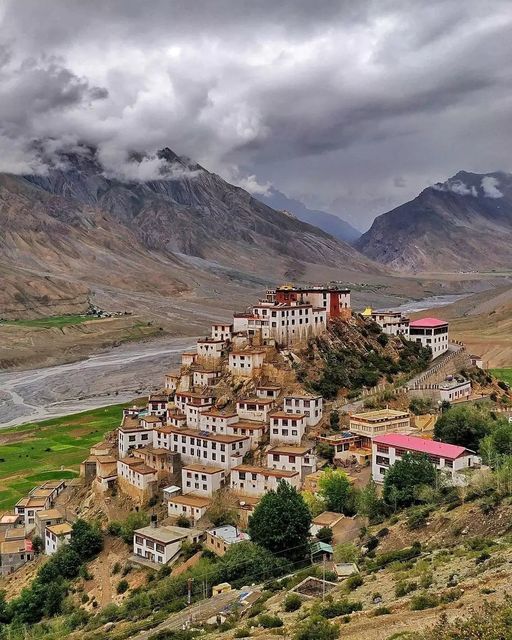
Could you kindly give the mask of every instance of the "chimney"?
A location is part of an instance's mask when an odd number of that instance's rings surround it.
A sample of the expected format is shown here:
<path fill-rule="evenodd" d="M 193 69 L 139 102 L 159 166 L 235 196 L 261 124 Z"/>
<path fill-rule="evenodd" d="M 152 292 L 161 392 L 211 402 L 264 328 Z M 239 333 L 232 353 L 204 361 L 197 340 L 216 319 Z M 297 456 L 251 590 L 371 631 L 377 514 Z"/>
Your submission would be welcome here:
<path fill-rule="evenodd" d="M 158 519 L 156 514 L 152 514 L 150 520 L 150 526 L 153 528 L 157 528 Z"/>

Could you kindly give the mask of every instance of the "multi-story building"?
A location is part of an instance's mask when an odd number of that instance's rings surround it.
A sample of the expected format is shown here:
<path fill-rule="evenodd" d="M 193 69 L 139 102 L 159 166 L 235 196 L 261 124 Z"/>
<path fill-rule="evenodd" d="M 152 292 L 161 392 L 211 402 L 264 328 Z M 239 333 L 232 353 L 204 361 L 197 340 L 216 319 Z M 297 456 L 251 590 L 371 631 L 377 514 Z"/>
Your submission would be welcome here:
<path fill-rule="evenodd" d="M 272 469 L 248 465 L 241 465 L 231 470 L 230 481 L 231 489 L 238 494 L 252 496 L 261 496 L 272 490 L 276 490 L 280 479 L 289 483 L 297 489 L 300 489 L 301 480 L 299 472 L 279 469 Z"/>
<path fill-rule="evenodd" d="M 302 479 L 306 476 L 315 472 L 317 465 L 316 457 L 312 451 L 312 447 L 306 446 L 284 446 L 282 445 L 273 447 L 267 451 L 267 467 L 277 469 L 292 471 L 298 471 Z"/>
<path fill-rule="evenodd" d="M 49 509 L 53 504 L 53 502 L 49 496 L 43 497 L 38 497 L 28 496 L 20 499 L 16 504 L 14 508 L 15 514 L 21 516 L 23 520 L 23 524 L 27 529 L 35 524 L 35 517 L 37 512 L 40 511 Z"/>
<path fill-rule="evenodd" d="M 64 518 L 60 511 L 54 508 L 52 509 L 42 510 L 37 512 L 35 515 L 35 534 L 44 540 L 44 532 L 46 527 L 58 524 L 64 523 Z"/>
<path fill-rule="evenodd" d="M 281 387 L 276 385 L 259 385 L 256 389 L 256 397 L 264 399 L 270 399 L 277 400 L 281 391 Z"/>
<path fill-rule="evenodd" d="M 165 374 L 164 381 L 164 387 L 167 392 L 171 393 L 177 390 L 180 382 L 181 374 L 178 372 L 170 372 Z"/>
<path fill-rule="evenodd" d="M 150 395 L 148 401 L 147 409 L 149 414 L 153 416 L 164 416 L 166 412 L 167 408 L 168 400 L 168 396 L 159 394 L 160 395 Z"/>
<path fill-rule="evenodd" d="M 222 374 L 221 370 L 211 369 L 206 368 L 199 370 L 193 371 L 192 375 L 193 385 L 195 387 L 207 387 L 215 385 L 220 378 Z"/>
<path fill-rule="evenodd" d="M 251 398 L 237 401 L 236 412 L 240 419 L 247 420 L 267 422 L 269 415 L 275 404 L 273 399 Z"/>
<path fill-rule="evenodd" d="M 214 433 L 225 434 L 229 434 L 228 427 L 239 420 L 238 414 L 234 411 L 230 410 L 222 410 L 214 408 L 210 408 L 209 410 L 202 413 L 200 417 L 199 429 L 202 431 L 206 431 Z"/>
<path fill-rule="evenodd" d="M 290 414 L 283 411 L 274 412 L 270 417 L 270 443 L 273 444 L 283 443 L 300 445 L 302 439 L 306 430 L 306 416 L 303 414 Z"/>
<path fill-rule="evenodd" d="M 130 496 L 140 504 L 155 494 L 158 481 L 158 475 L 155 469 L 146 465 L 139 457 L 131 457 L 119 460 L 117 464 L 118 480 L 119 485 L 122 491 Z"/>
<path fill-rule="evenodd" d="M 449 347 L 449 341 L 448 322 L 434 318 L 424 318 L 410 322 L 410 339 L 420 343 L 425 347 L 430 347 L 432 351 L 432 358 L 435 359 L 447 351 Z"/>
<path fill-rule="evenodd" d="M 164 448 L 158 448 L 151 446 L 135 449 L 132 453 L 135 458 L 139 458 L 146 466 L 155 470 L 157 475 L 157 480 L 163 480 L 176 473 L 180 466 L 179 456 Z"/>
<path fill-rule="evenodd" d="M 178 558 L 180 554 L 183 542 L 187 540 L 192 543 L 198 543 L 203 533 L 195 529 L 172 526 L 158 526 L 155 520 L 151 525 L 134 531 L 133 544 L 134 552 L 135 556 L 149 562 L 159 565 L 174 563 Z"/>
<path fill-rule="evenodd" d="M 200 464 L 188 464 L 182 468 L 182 494 L 194 493 L 199 496 L 212 496 L 214 492 L 218 490 L 224 485 L 225 479 L 225 472 L 224 468 L 211 466 Z"/>
<path fill-rule="evenodd" d="M 250 443 L 252 449 L 256 448 L 263 440 L 268 430 L 268 426 L 267 423 L 263 422 L 244 420 L 239 420 L 228 427 L 228 434 L 237 435 L 249 437 Z"/>
<path fill-rule="evenodd" d="M 181 358 L 181 363 L 183 367 L 189 367 L 196 363 L 197 359 L 198 359 L 198 355 L 197 351 L 195 352 L 183 352 Z"/>
<path fill-rule="evenodd" d="M 306 425 L 310 427 L 317 425 L 321 420 L 323 416 L 323 399 L 321 395 L 314 396 L 310 395 L 302 395 L 298 394 L 294 395 L 285 396 L 283 402 L 283 409 L 286 413 L 293 414 L 303 414 L 306 419 Z"/>
<path fill-rule="evenodd" d="M 350 290 L 345 288 L 318 286 L 310 287 L 296 287 L 289 285 L 284 285 L 273 290 L 267 291 L 267 300 L 274 301 L 278 304 L 290 304 L 294 303 L 303 304 L 309 304 L 318 308 L 323 308 L 326 312 L 328 319 L 333 319 L 344 315 L 344 312 L 350 310 L 351 303 L 350 296 Z"/>
<path fill-rule="evenodd" d="M 23 529 L 15 539 L 4 539 L 0 544 L 0 575 L 5 576 L 12 573 L 29 561 L 33 560 L 34 554 L 31 540 L 25 539 L 25 535 Z"/>
<path fill-rule="evenodd" d="M 217 340 L 221 340 L 227 342 L 231 340 L 233 332 L 233 323 L 218 323 L 212 324 L 211 331 L 211 335 L 212 339 Z"/>
<path fill-rule="evenodd" d="M 405 432 L 411 429 L 410 420 L 410 415 L 408 411 L 388 409 L 384 409 L 360 413 L 350 414 L 350 432 L 361 437 L 361 445 L 367 447 L 371 447 L 371 440 L 377 436 L 392 432 Z"/>
<path fill-rule="evenodd" d="M 410 320 L 400 312 L 388 311 L 374 311 L 369 314 L 373 321 L 380 325 L 384 334 L 397 336 L 402 335 L 408 339 L 409 337 L 409 332 Z"/>
<path fill-rule="evenodd" d="M 240 542 L 249 540 L 249 536 L 236 527 L 229 525 L 219 527 L 207 531 L 204 543 L 205 547 L 217 555 L 223 556 L 232 545 Z"/>
<path fill-rule="evenodd" d="M 225 355 L 226 343 L 223 339 L 204 338 L 197 341 L 197 357 L 196 361 L 203 363 L 208 363 L 213 364 L 219 361 Z"/>
<path fill-rule="evenodd" d="M 143 427 L 137 419 L 128 421 L 124 420 L 118 431 L 118 453 L 120 458 L 126 457 L 131 450 L 150 445 L 153 440 L 153 429 Z"/>
<path fill-rule="evenodd" d="M 254 348 L 240 351 L 233 350 L 229 355 L 228 362 L 228 369 L 231 374 L 235 376 L 246 377 L 250 378 L 260 375 L 264 361 L 266 350 Z"/>
<path fill-rule="evenodd" d="M 210 505 L 210 499 L 205 496 L 189 493 L 185 495 L 178 495 L 171 497 L 168 501 L 168 515 L 176 517 L 183 516 L 191 520 L 194 524 L 204 516 Z"/>
<path fill-rule="evenodd" d="M 44 542 L 45 554 L 52 555 L 65 544 L 67 544 L 71 538 L 72 531 L 72 527 L 68 522 L 63 522 L 58 524 L 49 525 L 45 527 L 44 536 Z"/>
<path fill-rule="evenodd" d="M 407 452 L 426 455 L 435 467 L 449 477 L 454 484 L 466 484 L 461 472 L 479 465 L 481 460 L 474 452 L 464 447 L 425 439 L 418 437 L 394 433 L 375 437 L 372 444 L 372 476 L 375 482 L 382 483 L 389 468 Z"/>
<path fill-rule="evenodd" d="M 334 460 L 339 460 L 344 461 L 352 458 L 353 452 L 360 444 L 361 437 L 350 432 L 339 432 L 341 433 L 318 436 L 316 441 L 322 442 L 334 448 Z"/>
<path fill-rule="evenodd" d="M 279 344 L 288 345 L 302 341 L 313 335 L 318 335 L 326 331 L 327 313 L 324 308 L 306 304 L 293 303 L 289 304 L 274 304 L 262 303 L 253 307 L 253 315 L 260 319 L 268 329 L 268 336 L 272 338 Z"/>
<path fill-rule="evenodd" d="M 180 454 L 182 462 L 186 464 L 201 464 L 222 467 L 228 472 L 232 466 L 237 466 L 241 461 L 243 457 L 250 449 L 250 439 L 245 436 L 236 436 L 211 433 L 189 429 L 178 429 L 173 427 L 157 430 L 154 446 L 168 449 Z"/>

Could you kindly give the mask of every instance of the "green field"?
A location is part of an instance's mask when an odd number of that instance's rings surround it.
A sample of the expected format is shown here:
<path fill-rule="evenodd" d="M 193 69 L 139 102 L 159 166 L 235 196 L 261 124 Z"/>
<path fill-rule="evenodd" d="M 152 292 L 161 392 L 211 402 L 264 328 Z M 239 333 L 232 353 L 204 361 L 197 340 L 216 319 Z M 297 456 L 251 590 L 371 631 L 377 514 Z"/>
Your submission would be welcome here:
<path fill-rule="evenodd" d="M 74 325 L 93 320 L 99 319 L 93 316 L 75 315 L 65 315 L 61 316 L 52 316 L 48 317 L 24 320 L 20 320 L 6 321 L 1 324 L 38 328 L 51 328 L 55 327 L 60 328 L 67 325 Z"/>
<path fill-rule="evenodd" d="M 512 386 L 512 368 L 499 368 L 490 370 L 491 374 L 499 380 L 506 382 Z"/>
<path fill-rule="evenodd" d="M 93 410 L 69 416 L 52 419 L 37 423 L 31 423 L 12 428 L 0 430 L 0 512 L 8 510 L 33 487 L 47 480 L 73 477 L 77 475 L 80 462 L 88 456 L 91 445 L 102 440 L 103 436 L 120 424 L 123 405 L 113 405 L 108 407 Z"/>

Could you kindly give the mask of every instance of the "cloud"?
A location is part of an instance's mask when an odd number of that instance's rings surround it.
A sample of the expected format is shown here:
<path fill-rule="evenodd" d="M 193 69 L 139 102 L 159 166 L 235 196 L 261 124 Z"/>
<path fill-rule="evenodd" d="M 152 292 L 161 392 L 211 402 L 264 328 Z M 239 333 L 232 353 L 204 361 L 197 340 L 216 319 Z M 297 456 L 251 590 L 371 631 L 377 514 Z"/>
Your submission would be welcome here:
<path fill-rule="evenodd" d="M 253 195 L 258 196 L 266 196 L 270 195 L 271 190 L 273 186 L 271 182 L 259 183 L 255 175 L 248 175 L 250 176 L 236 178 L 232 180 L 233 182 Z"/>
<path fill-rule="evenodd" d="M 55 0 L 51 2 L 3 0 L 0 17 L 0 170 L 19 173 L 45 169 L 32 144 L 35 139 L 95 146 L 107 171 L 132 180 L 154 179 L 167 169 L 155 153 L 165 145 L 259 195 L 273 186 L 313 208 L 328 209 L 360 224 L 463 168 L 483 173 L 495 166 L 509 172 L 512 168 L 507 142 L 512 109 L 510 100 L 512 41 L 507 35 L 512 25 L 509 0 L 470 0 L 423 1 L 327 0 L 316 7 L 306 0 L 217 1 L 127 0 L 120 2 Z M 143 154 L 144 160 L 134 163 L 133 152 Z"/>
<path fill-rule="evenodd" d="M 499 181 L 495 177 L 491 176 L 486 176 L 481 180 L 481 185 L 485 196 L 490 198 L 497 199 L 503 197 L 503 193 L 498 189 Z"/>
<path fill-rule="evenodd" d="M 467 196 L 478 197 L 477 189 L 473 186 L 466 185 L 463 181 L 459 180 L 450 180 L 444 183 L 437 183 L 431 186 L 434 190 L 440 191 L 451 192 L 463 196 Z"/>

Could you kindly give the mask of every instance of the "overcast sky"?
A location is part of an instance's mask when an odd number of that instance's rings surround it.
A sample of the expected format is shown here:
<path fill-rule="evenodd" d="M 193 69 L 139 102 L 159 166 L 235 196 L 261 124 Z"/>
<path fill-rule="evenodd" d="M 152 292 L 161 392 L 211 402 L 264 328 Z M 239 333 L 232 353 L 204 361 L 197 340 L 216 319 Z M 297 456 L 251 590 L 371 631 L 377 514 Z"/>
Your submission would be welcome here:
<path fill-rule="evenodd" d="M 18 173 L 40 169 L 29 148 L 31 140 L 51 138 L 56 146 L 81 141 L 98 145 L 104 164 L 111 169 L 124 162 L 129 151 L 152 151 L 166 145 L 256 193 L 273 187 L 311 207 L 326 209 L 365 229 L 374 216 L 415 196 L 419 190 L 462 169 L 479 172 L 512 169 L 512 3 L 508 0 L 339 0 L 259 0 L 0 0 L 0 170 Z"/>

